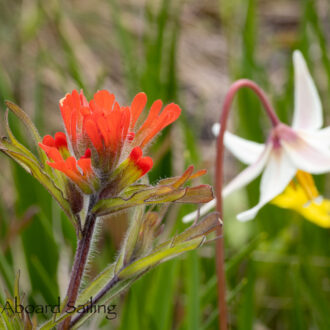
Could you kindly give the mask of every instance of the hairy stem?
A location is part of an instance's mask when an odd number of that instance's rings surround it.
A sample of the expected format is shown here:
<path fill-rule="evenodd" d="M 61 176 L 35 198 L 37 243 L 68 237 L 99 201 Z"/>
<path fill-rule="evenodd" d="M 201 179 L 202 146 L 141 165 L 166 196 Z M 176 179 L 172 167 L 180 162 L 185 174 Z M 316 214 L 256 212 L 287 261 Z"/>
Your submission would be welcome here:
<path fill-rule="evenodd" d="M 224 143 L 224 136 L 231 107 L 232 102 L 237 91 L 242 88 L 249 88 L 253 90 L 259 98 L 262 103 L 267 114 L 273 126 L 277 126 L 280 122 L 275 112 L 262 89 L 252 81 L 247 79 L 241 79 L 232 84 L 225 98 L 220 117 L 220 131 L 217 140 L 217 151 L 215 168 L 216 174 L 215 183 L 216 197 L 217 203 L 216 207 L 223 221 L 223 207 L 222 198 L 223 176 Z M 218 303 L 220 319 L 219 320 L 219 329 L 224 330 L 228 329 L 226 296 L 226 286 L 224 258 L 224 248 L 223 231 L 222 226 L 219 226 L 217 230 L 217 234 L 220 238 L 217 240 L 216 247 L 216 260 L 218 283 Z"/>
<path fill-rule="evenodd" d="M 76 252 L 73 266 L 70 280 L 66 296 L 67 299 L 66 304 L 63 310 L 63 313 L 69 310 L 75 304 L 78 294 L 82 278 L 86 265 L 90 247 L 91 241 L 92 239 L 96 221 L 96 216 L 90 212 L 95 203 L 95 197 L 91 196 L 87 215 L 82 234 L 82 238 L 78 242 L 78 244 Z M 69 317 L 58 327 L 63 330 L 68 329 L 70 324 L 70 317 Z"/>

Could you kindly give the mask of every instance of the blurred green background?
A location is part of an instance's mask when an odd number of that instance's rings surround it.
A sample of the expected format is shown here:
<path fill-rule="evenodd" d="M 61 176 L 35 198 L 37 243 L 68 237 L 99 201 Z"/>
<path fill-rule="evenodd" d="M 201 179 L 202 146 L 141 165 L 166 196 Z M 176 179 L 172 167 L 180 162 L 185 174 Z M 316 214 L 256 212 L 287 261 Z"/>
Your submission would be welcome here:
<path fill-rule="evenodd" d="M 303 52 L 321 95 L 325 116 L 329 118 L 330 83 L 329 34 L 330 28 L 330 3 L 326 0 L 267 1 L 245 0 L 218 1 L 122 0 L 68 1 L 0 0 L 0 101 L 2 115 L 5 111 L 4 100 L 9 98 L 31 115 L 42 136 L 63 129 L 57 101 L 74 88 L 82 88 L 90 98 L 97 89 L 105 88 L 113 92 L 122 104 L 128 104 L 138 91 L 146 91 L 150 103 L 159 97 L 165 102 L 175 101 L 184 109 L 180 121 L 160 136 L 150 150 L 156 164 L 150 176 L 152 181 L 181 173 L 189 163 L 210 170 L 205 182 L 213 184 L 215 141 L 211 133 L 212 124 L 218 120 L 223 98 L 231 82 L 242 77 L 253 79 L 265 89 L 281 119 L 290 124 L 293 107 L 292 51 L 298 48 Z M 267 205 L 253 222 L 239 224 L 234 215 L 256 203 L 259 195 L 258 181 L 224 201 L 226 260 L 230 322 L 231 329 L 330 329 L 330 255 L 329 230 L 320 228 L 302 218 L 298 214 Z M 4 288 L 13 294 L 13 280 L 17 271 L 21 269 L 21 286 L 26 295 L 25 299 L 32 303 L 56 303 L 58 294 L 64 296 L 76 243 L 74 229 L 43 188 L 20 168 L 1 155 L 0 191 L 2 197 L 0 201 L 0 302 L 5 300 Z M 196 251 L 162 265 L 145 276 L 116 301 L 119 317 L 112 322 L 96 317 L 88 328 L 125 329 L 181 329 L 198 330 L 217 329 L 216 281 L 213 243 Z M 241 91 L 237 99 L 229 127 L 239 135 L 258 141 L 263 141 L 269 125 L 255 96 L 250 91 Z M 95 275 L 113 260 L 127 225 L 124 219 L 104 219 L 94 264 L 89 267 L 90 276 Z M 180 218 L 194 208 L 190 206 L 172 208 L 167 217 L 165 230 L 172 234 L 185 229 Z M 230 155 L 226 155 L 225 176 L 226 182 L 242 169 Z M 322 194 L 330 197 L 329 177 L 320 176 L 315 179 Z M 29 140 L 22 128 L 12 120 L 17 136 L 29 146 Z"/>

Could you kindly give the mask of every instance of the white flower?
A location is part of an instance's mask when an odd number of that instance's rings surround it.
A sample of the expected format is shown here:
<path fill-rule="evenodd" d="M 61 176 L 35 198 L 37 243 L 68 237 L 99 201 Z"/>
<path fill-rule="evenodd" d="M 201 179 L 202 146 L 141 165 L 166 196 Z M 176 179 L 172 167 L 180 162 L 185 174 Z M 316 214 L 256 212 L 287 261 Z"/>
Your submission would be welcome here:
<path fill-rule="evenodd" d="M 304 59 L 300 51 L 295 51 L 293 55 L 295 89 L 294 98 L 295 102 L 292 127 L 280 123 L 273 127 L 265 144 L 261 144 L 238 137 L 228 132 L 225 133 L 224 144 L 238 159 L 249 166 L 231 181 L 223 190 L 223 197 L 251 182 L 263 172 L 260 187 L 260 198 L 258 204 L 252 208 L 237 215 L 238 220 L 245 221 L 253 219 L 262 207 L 283 192 L 298 170 L 314 174 L 320 174 L 330 171 L 330 126 L 322 129 L 323 121 L 322 107 L 319 96 Z M 215 200 L 213 200 L 200 209 L 201 216 L 215 206 Z M 193 220 L 198 213 L 194 212 L 185 216 L 182 221 L 187 222 Z M 220 129 L 219 124 L 215 124 L 212 131 L 217 135 Z"/>

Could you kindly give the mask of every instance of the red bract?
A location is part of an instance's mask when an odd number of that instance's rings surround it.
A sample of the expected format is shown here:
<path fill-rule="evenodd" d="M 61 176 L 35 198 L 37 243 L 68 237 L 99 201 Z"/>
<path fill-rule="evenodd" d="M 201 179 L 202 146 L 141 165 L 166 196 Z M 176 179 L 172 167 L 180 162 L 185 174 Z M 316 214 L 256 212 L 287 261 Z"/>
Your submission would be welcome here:
<path fill-rule="evenodd" d="M 52 162 L 47 162 L 51 167 L 60 171 L 64 173 L 68 177 L 76 184 L 78 185 L 83 192 L 88 193 L 93 192 L 90 186 L 95 180 L 95 174 L 92 168 L 91 163 L 91 154 L 90 149 L 86 149 L 85 155 L 84 155 L 77 161 L 75 157 L 71 156 L 69 151 L 65 134 L 61 132 L 55 133 L 55 138 L 53 138 L 49 135 L 47 135 L 43 138 L 43 142 L 38 145 L 46 152 L 47 156 Z"/>
<path fill-rule="evenodd" d="M 79 94 L 75 89 L 71 94 L 67 94 L 60 102 L 60 108 L 65 127 L 66 134 L 56 132 L 54 140 L 50 135 L 45 136 L 40 146 L 46 153 L 50 160 L 49 165 L 65 174 L 72 181 L 85 193 L 91 194 L 98 186 L 108 184 L 109 178 L 113 179 L 117 166 L 120 173 L 126 168 L 127 173 L 130 173 L 129 177 L 125 173 L 121 173 L 120 186 L 133 183 L 149 171 L 153 165 L 150 157 L 143 157 L 142 149 L 164 128 L 173 122 L 179 117 L 181 110 L 178 105 L 171 103 L 162 110 L 162 103 L 159 99 L 153 103 L 147 117 L 141 127 L 136 130 L 136 125 L 147 102 L 147 96 L 143 93 L 137 94 L 133 100 L 131 106 L 123 107 L 116 102 L 114 95 L 105 90 L 98 91 L 89 103 L 81 90 Z M 128 153 L 129 157 L 122 162 L 123 155 Z M 124 176 L 128 181 L 123 182 Z"/>

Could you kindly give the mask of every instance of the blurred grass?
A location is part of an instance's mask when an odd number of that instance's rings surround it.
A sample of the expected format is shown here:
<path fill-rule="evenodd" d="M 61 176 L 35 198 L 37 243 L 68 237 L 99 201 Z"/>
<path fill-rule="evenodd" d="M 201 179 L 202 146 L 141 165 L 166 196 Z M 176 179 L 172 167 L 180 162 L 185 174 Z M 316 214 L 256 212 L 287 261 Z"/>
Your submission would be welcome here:
<path fill-rule="evenodd" d="M 0 53 L 0 100 L 9 99 L 21 105 L 32 115 L 42 134 L 61 127 L 55 102 L 73 88 L 83 88 L 90 97 L 97 88 L 113 88 L 126 102 L 141 89 L 147 93 L 149 104 L 159 97 L 165 102 L 177 101 L 184 110 L 180 123 L 163 134 L 151 148 L 150 153 L 159 157 L 150 177 L 153 182 L 164 176 L 175 175 L 192 162 L 199 169 L 204 161 L 200 143 L 201 134 L 192 125 L 185 92 L 178 73 L 178 49 L 182 32 L 185 6 L 197 6 L 193 1 L 146 1 L 146 5 L 124 3 L 117 0 L 100 0 L 95 8 L 86 2 L 78 9 L 76 3 L 33 1 L 0 1 L 0 40 L 3 47 Z M 262 326 L 272 329 L 329 329 L 330 291 L 330 258 L 329 231 L 317 227 L 289 211 L 280 210 L 272 206 L 266 206 L 255 221 L 245 224 L 236 224 L 235 211 L 245 209 L 244 193 L 240 192 L 225 202 L 228 299 L 232 329 L 255 329 Z M 263 25 L 261 14 L 264 4 L 255 0 L 236 0 L 225 6 L 220 1 L 220 11 L 212 13 L 220 24 L 219 34 L 223 34 L 227 42 L 227 63 L 231 80 L 243 77 L 256 80 L 270 96 L 282 120 L 289 123 L 292 116 L 293 87 L 291 53 L 297 47 L 303 51 L 318 86 L 322 86 L 321 93 L 326 115 L 330 84 L 330 69 L 328 39 L 324 17 L 313 0 L 306 0 L 295 3 L 300 12 L 292 43 L 274 41 L 269 52 L 283 54 L 279 61 L 284 73 L 284 83 L 280 93 L 273 88 L 266 57 L 263 53 L 265 38 L 261 38 Z M 6 193 L 0 204 L 0 236 L 3 241 L 14 218 L 20 220 L 25 211 L 32 205 L 37 205 L 42 209 L 20 236 L 13 239 L 9 249 L 0 256 L 1 285 L 13 293 L 12 279 L 19 267 L 28 299 L 35 303 L 52 303 L 63 287 L 62 270 L 63 255 L 71 255 L 75 247 L 75 236 L 71 225 L 43 189 L 23 171 L 2 157 L 4 172 L 0 175 L 1 190 Z M 162 265 L 134 284 L 131 290 L 117 301 L 120 318 L 111 323 L 115 329 L 217 329 L 216 285 L 213 244 L 179 259 Z M 232 117 L 236 132 L 247 138 L 262 141 L 269 126 L 256 98 L 250 91 L 240 91 Z M 110 237 L 123 234 L 123 227 L 116 232 L 113 225 L 105 223 L 96 263 L 90 272 L 95 273 L 111 262 L 117 245 Z M 166 230 L 173 233 L 186 227 L 178 220 L 192 209 L 191 205 L 170 211 L 166 220 Z M 253 205 L 258 200 L 259 186 L 256 181 L 247 188 L 248 204 Z M 319 176 L 317 183 L 323 193 L 327 194 L 327 176 Z M 136 27 L 128 21 L 133 17 L 141 18 Z M 109 328 L 109 322 L 102 322 L 103 328 Z M 200 107 L 200 112 L 208 112 L 207 108 Z M 15 127 L 18 134 L 23 132 L 21 128 Z M 20 134 L 22 142 L 28 138 Z M 5 297 L 1 289 L 0 300 Z M 203 118 L 202 113 L 195 116 Z"/>

